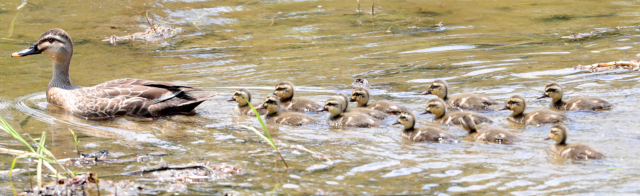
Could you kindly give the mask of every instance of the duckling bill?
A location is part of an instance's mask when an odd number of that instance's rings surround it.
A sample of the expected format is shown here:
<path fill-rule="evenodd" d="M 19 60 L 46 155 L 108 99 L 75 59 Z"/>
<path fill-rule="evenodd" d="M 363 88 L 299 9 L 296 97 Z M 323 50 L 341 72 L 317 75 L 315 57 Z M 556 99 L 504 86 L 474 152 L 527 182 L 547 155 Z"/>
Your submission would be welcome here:
<path fill-rule="evenodd" d="M 593 111 L 602 110 L 612 110 L 613 105 L 601 99 L 589 97 L 576 97 L 566 101 L 563 100 L 563 89 L 558 83 L 553 83 L 546 86 L 545 89 L 544 95 L 537 99 L 549 98 L 548 97 L 552 98 L 552 103 L 551 101 L 550 107 L 556 109 L 564 111 L 583 110 L 595 110 Z"/>
<path fill-rule="evenodd" d="M 431 100 L 427 103 L 426 110 L 423 114 L 435 114 L 433 121 L 442 124 L 448 124 L 461 125 L 461 120 L 460 122 L 461 117 L 466 116 L 470 117 L 474 120 L 475 124 L 479 124 L 486 123 L 490 124 L 492 121 L 489 117 L 475 112 L 465 111 L 464 112 L 456 111 L 449 114 L 445 103 L 442 99 L 438 98 Z"/>
<path fill-rule="evenodd" d="M 358 87 L 353 91 L 351 95 L 350 102 L 357 102 L 357 106 L 363 108 L 367 108 L 376 110 L 384 112 L 388 114 L 392 114 L 406 112 L 411 112 L 411 110 L 404 106 L 391 102 L 382 100 L 373 102 L 374 103 L 368 104 L 370 96 L 369 92 L 366 88 Z"/>

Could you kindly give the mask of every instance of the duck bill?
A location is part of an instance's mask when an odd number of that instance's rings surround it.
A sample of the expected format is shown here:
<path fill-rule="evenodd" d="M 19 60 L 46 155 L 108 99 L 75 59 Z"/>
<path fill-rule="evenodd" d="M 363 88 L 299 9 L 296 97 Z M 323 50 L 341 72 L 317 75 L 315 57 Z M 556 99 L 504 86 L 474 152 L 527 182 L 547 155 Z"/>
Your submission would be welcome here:
<path fill-rule="evenodd" d="M 323 108 L 318 109 L 317 112 L 324 112 L 329 111 L 327 109 L 323 107 Z"/>
<path fill-rule="evenodd" d="M 431 95 L 432 93 L 428 90 L 426 91 L 421 93 L 421 95 Z"/>
<path fill-rule="evenodd" d="M 227 99 L 228 102 L 232 102 L 236 101 L 236 99 L 232 97 L 228 98 L 230 99 Z"/>
<path fill-rule="evenodd" d="M 547 139 L 543 139 L 546 140 L 550 140 L 552 138 L 545 138 Z"/>
<path fill-rule="evenodd" d="M 549 97 L 549 95 L 548 97 L 545 93 L 545 95 L 541 95 L 543 96 L 537 98 L 537 99 L 541 99 Z"/>
<path fill-rule="evenodd" d="M 398 125 L 402 124 L 398 121 L 397 121 L 392 124 L 393 125 Z"/>
<path fill-rule="evenodd" d="M 42 52 L 42 51 L 37 49 L 37 44 L 38 43 L 34 44 L 30 47 L 26 49 L 16 52 L 12 53 L 11 57 L 22 57 L 30 55 L 39 54 L 43 53 Z"/>
<path fill-rule="evenodd" d="M 420 114 L 422 115 L 427 114 L 431 114 L 431 112 L 427 110 L 422 113 Z"/>
<path fill-rule="evenodd" d="M 254 109 L 259 110 L 263 110 L 267 108 L 263 105 L 265 104 L 262 104 L 258 106 Z"/>
<path fill-rule="evenodd" d="M 356 102 L 356 99 L 351 98 L 350 97 L 349 102 Z"/>
<path fill-rule="evenodd" d="M 502 111 L 505 110 L 509 110 L 511 109 L 505 106 L 505 107 L 498 110 Z"/>

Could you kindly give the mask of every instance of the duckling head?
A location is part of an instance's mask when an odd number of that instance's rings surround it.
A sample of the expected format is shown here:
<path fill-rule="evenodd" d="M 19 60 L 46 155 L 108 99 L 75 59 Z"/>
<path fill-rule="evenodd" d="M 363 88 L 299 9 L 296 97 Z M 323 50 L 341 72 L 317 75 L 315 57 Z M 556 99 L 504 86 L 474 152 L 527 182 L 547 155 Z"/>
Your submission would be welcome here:
<path fill-rule="evenodd" d="M 274 94 L 278 96 L 281 100 L 282 101 L 287 101 L 292 99 L 294 95 L 294 87 L 293 83 L 288 81 L 284 81 L 275 86 L 275 89 Z"/>
<path fill-rule="evenodd" d="M 550 97 L 552 98 L 553 102 L 556 102 L 562 99 L 563 93 L 562 87 L 558 84 L 557 83 L 553 83 L 546 86 L 545 89 L 544 95 L 538 98 L 539 99 Z"/>
<path fill-rule="evenodd" d="M 60 29 L 52 29 L 45 32 L 40 38 L 37 42 L 30 47 L 26 49 L 13 53 L 11 57 L 21 57 L 30 55 L 39 54 L 43 53 L 48 55 L 55 61 L 69 61 L 73 53 L 73 45 L 72 41 L 70 37 L 64 30 Z"/>
<path fill-rule="evenodd" d="M 549 137 L 544 140 L 548 140 L 552 139 L 556 141 L 558 145 L 562 145 L 566 144 L 567 133 L 567 129 L 565 126 L 561 125 L 556 125 L 550 128 L 550 130 Z"/>
<path fill-rule="evenodd" d="M 233 102 L 231 101 L 235 101 L 238 102 L 238 106 L 243 106 L 248 105 L 248 100 L 250 103 L 251 99 L 251 95 L 249 91 L 247 89 L 243 88 L 234 92 L 233 96 L 226 101 Z M 245 100 L 244 98 L 246 98 L 246 102 Z"/>
<path fill-rule="evenodd" d="M 503 110 L 511 110 L 513 111 L 512 116 L 516 116 L 522 114 L 524 111 L 526 107 L 526 103 L 524 97 L 523 97 L 520 95 L 513 95 L 509 100 L 508 98 L 507 103 L 504 108 L 500 109 Z"/>
<path fill-rule="evenodd" d="M 258 110 L 265 109 L 267 110 L 267 114 L 273 114 L 278 112 L 280 107 L 280 100 L 277 96 L 273 95 L 268 95 L 264 102 L 259 106 L 256 109 Z"/>
<path fill-rule="evenodd" d="M 366 106 L 369 100 L 369 91 L 365 88 L 359 87 L 354 90 L 351 95 L 350 102 L 357 102 L 359 107 Z"/>
<path fill-rule="evenodd" d="M 333 118 L 341 114 L 343 110 L 343 98 L 342 98 L 339 96 L 335 96 L 331 98 L 330 98 L 325 102 L 325 106 L 320 110 L 318 111 L 322 112 L 327 111 L 330 113 L 330 118 Z"/>
<path fill-rule="evenodd" d="M 428 90 L 422 93 L 424 95 L 428 95 L 432 94 L 437 96 L 442 99 L 446 99 L 448 94 L 448 83 L 443 80 L 436 80 L 429 86 Z"/>
<path fill-rule="evenodd" d="M 421 114 L 434 114 L 436 118 L 440 118 L 444 116 L 445 115 L 447 111 L 445 102 L 441 99 L 440 98 L 436 98 L 429 101 L 426 106 L 426 111 L 423 113 Z"/>
<path fill-rule="evenodd" d="M 407 129 L 413 129 L 415 125 L 415 120 L 416 118 L 415 114 L 414 114 L 410 112 L 404 112 L 399 115 L 397 122 L 393 123 L 393 125 L 398 125 L 400 124 L 404 126 L 406 130 Z"/>
<path fill-rule="evenodd" d="M 459 120 L 463 128 L 470 133 L 478 132 L 477 131 L 477 129 L 476 124 L 472 117 L 468 115 L 464 115 L 464 116 L 459 119 L 461 120 Z"/>
<path fill-rule="evenodd" d="M 368 80 L 360 78 L 359 78 L 355 79 L 355 80 L 352 85 L 355 87 L 357 87 L 370 88 L 371 86 L 369 84 Z"/>
<path fill-rule="evenodd" d="M 348 108 L 349 101 L 349 97 L 344 93 L 337 93 L 337 97 L 341 99 L 342 99 L 342 103 L 343 112 L 345 112 Z"/>

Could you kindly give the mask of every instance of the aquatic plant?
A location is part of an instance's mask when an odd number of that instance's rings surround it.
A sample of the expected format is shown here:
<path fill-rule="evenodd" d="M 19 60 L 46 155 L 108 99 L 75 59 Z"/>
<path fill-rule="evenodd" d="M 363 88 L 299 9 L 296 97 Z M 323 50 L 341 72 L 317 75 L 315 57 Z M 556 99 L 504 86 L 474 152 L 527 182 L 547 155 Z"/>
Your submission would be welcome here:
<path fill-rule="evenodd" d="M 17 151 L 17 153 L 8 153 L 10 154 L 18 156 L 12 161 L 9 176 L 10 174 L 10 182 L 13 183 L 12 178 L 12 172 L 18 159 L 29 158 L 33 158 L 38 159 L 37 174 L 38 186 L 41 187 L 42 183 L 41 175 L 42 173 L 42 167 L 43 165 L 53 173 L 57 175 L 57 171 L 48 163 L 52 163 L 56 164 L 70 176 L 74 178 L 74 174 L 61 164 L 57 160 L 53 154 L 47 149 L 44 146 L 46 138 L 46 132 L 43 132 L 41 136 L 40 142 L 36 142 L 32 137 L 31 139 L 38 147 L 37 151 L 21 136 L 0 116 L 0 128 L 11 135 L 17 140 L 24 144 L 30 151 Z M 14 190 L 13 190 L 15 195 L 15 188 Z"/>
<path fill-rule="evenodd" d="M 285 160 L 278 149 L 263 121 L 259 114 L 259 113 L 253 106 L 247 98 L 243 95 L 242 97 L 248 104 L 249 105 L 259 121 L 266 135 L 266 136 L 260 133 L 259 131 L 252 127 L 240 125 L 241 126 L 250 130 L 257 134 L 259 136 L 268 143 L 276 150 L 277 154 L 281 159 L 285 165 L 288 170 L 289 167 Z M 277 160 L 276 162 L 276 167 L 277 165 Z"/>

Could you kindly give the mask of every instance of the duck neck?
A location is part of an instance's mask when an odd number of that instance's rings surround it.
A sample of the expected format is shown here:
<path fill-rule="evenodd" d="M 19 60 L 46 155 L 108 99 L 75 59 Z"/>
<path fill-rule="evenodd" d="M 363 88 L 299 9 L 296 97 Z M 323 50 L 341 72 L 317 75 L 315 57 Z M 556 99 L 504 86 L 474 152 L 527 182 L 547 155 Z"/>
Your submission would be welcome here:
<path fill-rule="evenodd" d="M 555 100 L 557 99 L 552 100 L 552 107 L 557 108 L 555 109 L 559 109 L 567 103 L 565 102 L 560 98 L 559 99 Z"/>
<path fill-rule="evenodd" d="M 70 57 L 63 57 L 59 56 L 57 57 L 53 57 L 53 75 L 52 79 L 48 85 L 48 89 L 55 87 L 63 89 L 69 90 L 77 88 L 77 87 L 72 85 L 71 82 L 69 74 L 69 68 L 71 59 L 71 55 L 68 56 Z"/>

